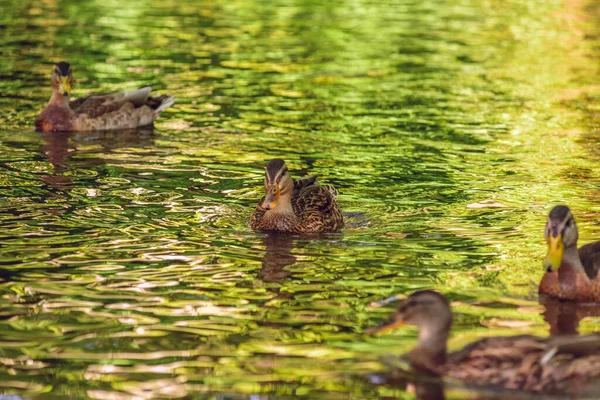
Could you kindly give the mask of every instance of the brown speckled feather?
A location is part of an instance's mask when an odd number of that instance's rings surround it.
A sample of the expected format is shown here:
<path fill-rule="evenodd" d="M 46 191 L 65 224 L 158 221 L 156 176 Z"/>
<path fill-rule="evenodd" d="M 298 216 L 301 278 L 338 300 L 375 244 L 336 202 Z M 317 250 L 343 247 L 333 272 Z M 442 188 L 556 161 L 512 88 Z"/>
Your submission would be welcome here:
<path fill-rule="evenodd" d="M 53 94 L 48 104 L 36 120 L 35 125 L 37 130 L 46 132 L 67 131 L 116 130 L 135 128 L 152 124 L 158 117 L 161 111 L 173 104 L 175 99 L 171 96 L 149 97 L 151 90 L 150 86 L 123 93 L 117 93 L 91 96 L 69 101 L 70 83 L 65 83 L 65 79 L 72 83 L 73 79 L 69 63 L 62 62 L 57 64 L 52 76 Z"/>
<path fill-rule="evenodd" d="M 330 188 L 316 184 L 303 187 L 299 192 L 294 207 L 294 211 L 297 216 L 301 216 L 298 226 L 298 229 L 303 232 L 334 232 L 343 229 L 343 217 L 340 209 L 336 202 L 336 197 Z"/>
<path fill-rule="evenodd" d="M 76 120 L 75 125 L 77 129 L 82 131 L 89 130 L 104 130 L 134 128 L 151 124 L 159 114 L 155 111 L 165 102 L 171 101 L 173 99 L 165 95 L 158 98 L 147 97 L 152 89 L 148 87 L 121 94 L 112 94 L 100 96 L 90 96 L 79 104 L 77 108 L 73 110 L 76 115 Z"/>
<path fill-rule="evenodd" d="M 583 246 L 578 249 L 579 256 L 582 263 L 587 274 L 590 279 L 596 279 L 600 270 L 600 241 L 590 243 Z"/>
<path fill-rule="evenodd" d="M 75 114 L 79 115 L 86 114 L 90 118 L 96 118 L 107 113 L 117 111 L 125 104 L 122 102 L 112 101 L 111 96 L 104 96 L 100 97 L 96 96 L 85 98 L 83 102 L 76 108 L 72 108 Z"/>
<path fill-rule="evenodd" d="M 314 175 L 309 177 L 303 178 L 299 180 L 294 180 L 294 188 L 292 196 L 292 206 L 296 213 L 297 205 L 298 195 L 303 188 L 313 185 L 316 181 L 318 175 Z M 259 226 L 260 222 L 266 211 L 261 205 L 266 197 L 263 196 L 257 205 L 250 218 L 249 224 L 252 229 L 260 229 L 258 228 L 254 228 L 255 226 Z"/>
<path fill-rule="evenodd" d="M 254 230 L 276 231 L 296 233 L 309 232 L 337 232 L 344 228 L 343 216 L 336 200 L 337 192 L 331 185 L 321 186 L 317 181 L 317 174 L 298 180 L 294 180 L 294 187 L 291 201 L 294 215 L 278 215 L 274 218 L 265 218 L 267 211 L 261 205 L 264 200 L 264 196 L 260 201 L 251 215 L 249 222 L 250 228 Z"/>
<path fill-rule="evenodd" d="M 442 369 L 444 374 L 470 385 L 479 385 L 494 386 L 510 389 L 544 393 L 570 393 L 584 389 L 586 385 L 600 378 L 600 335 L 579 336 L 548 339 L 532 336 L 523 336 L 487 338 L 473 343 L 461 350 L 448 356 L 448 361 Z M 544 356 L 550 356 L 551 349 L 556 349 L 556 354 L 544 361 Z"/>
<path fill-rule="evenodd" d="M 89 96 L 80 100 L 70 102 L 71 108 L 77 115 L 86 114 L 91 118 L 95 118 L 107 113 L 113 112 L 121 109 L 124 104 L 131 103 L 135 109 L 146 106 L 151 109 L 156 109 L 167 97 L 161 96 L 161 101 L 156 101 L 160 98 L 153 98 L 149 97 L 151 87 L 144 87 L 130 92 Z"/>

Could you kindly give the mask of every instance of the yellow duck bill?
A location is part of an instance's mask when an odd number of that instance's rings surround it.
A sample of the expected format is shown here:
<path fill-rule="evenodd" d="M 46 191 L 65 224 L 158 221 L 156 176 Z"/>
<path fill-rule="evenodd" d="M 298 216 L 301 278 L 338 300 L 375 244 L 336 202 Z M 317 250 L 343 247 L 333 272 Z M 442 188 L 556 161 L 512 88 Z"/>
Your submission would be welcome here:
<path fill-rule="evenodd" d="M 272 209 L 276 207 L 278 203 L 280 195 L 280 191 L 278 187 L 275 187 L 274 190 L 270 188 L 262 204 L 262 208 L 268 210 Z"/>
<path fill-rule="evenodd" d="M 369 328 L 366 333 L 370 335 L 380 334 L 384 334 L 391 331 L 406 325 L 403 320 L 395 317 L 392 317 L 376 327 Z"/>
<path fill-rule="evenodd" d="M 544 266 L 549 273 L 559 268 L 562 261 L 563 256 L 564 246 L 562 239 L 562 235 L 558 234 L 555 238 L 551 235 L 547 239 L 548 247 L 548 251 L 546 256 L 544 260 Z"/>
<path fill-rule="evenodd" d="M 59 79 L 59 93 L 60 93 L 64 96 L 69 96 L 69 95 L 71 91 L 71 83 L 68 76 L 66 77 L 62 77 L 62 75 Z"/>

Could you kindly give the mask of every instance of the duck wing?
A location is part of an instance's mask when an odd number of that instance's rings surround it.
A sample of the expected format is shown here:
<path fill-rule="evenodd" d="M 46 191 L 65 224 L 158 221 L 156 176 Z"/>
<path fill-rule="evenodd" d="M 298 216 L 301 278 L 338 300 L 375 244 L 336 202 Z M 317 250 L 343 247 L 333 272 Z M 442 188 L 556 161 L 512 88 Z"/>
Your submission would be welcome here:
<path fill-rule="evenodd" d="M 600 355 L 600 334 L 596 333 L 582 336 L 558 336 L 549 339 L 547 343 L 547 349 L 541 359 L 541 364 L 548 364 L 554 356 L 562 354 L 570 354 L 576 356 L 583 356 L 595 354 Z"/>
<path fill-rule="evenodd" d="M 600 270 L 600 241 L 590 243 L 583 246 L 578 249 L 580 259 L 583 266 L 587 274 L 590 279 L 596 279 Z"/>
<path fill-rule="evenodd" d="M 479 340 L 448 356 L 448 361 L 444 368 L 449 376 L 471 385 L 499 386 L 507 389 L 549 393 L 562 393 L 587 389 L 586 386 L 600 378 L 600 334 L 583 336 L 566 336 L 547 339 L 528 335 L 509 337 L 495 337 Z"/>
<path fill-rule="evenodd" d="M 151 86 L 146 87 L 123 93 L 119 93 L 94 95 L 81 99 L 74 100 L 70 104 L 73 111 L 78 115 L 85 114 L 90 118 L 96 118 L 104 114 L 119 110 L 125 103 L 131 103 L 135 109 L 145 105 L 151 91 Z"/>
<path fill-rule="evenodd" d="M 97 130 L 129 129 L 152 124 L 162 110 L 172 105 L 175 101 L 174 97 L 167 95 L 156 97 L 149 97 L 152 88 L 148 86 L 143 88 L 123 93 L 91 96 L 80 100 L 75 100 L 71 103 L 76 107 L 72 109 L 76 117 L 75 122 L 76 130 L 82 131 Z"/>
<path fill-rule="evenodd" d="M 313 185 L 320 185 L 316 182 L 319 175 L 310 175 L 312 176 L 305 177 L 299 180 L 294 180 L 294 195 L 292 196 L 295 196 L 303 189 Z"/>
<path fill-rule="evenodd" d="M 449 354 L 447 363 L 451 365 L 465 364 L 469 364 L 478 369 L 485 366 L 489 367 L 497 363 L 499 365 L 510 360 L 517 361 L 522 359 L 526 354 L 533 353 L 541 353 L 546 347 L 544 339 L 529 335 L 519 335 L 508 337 L 495 337 L 485 338 L 474 342 L 466 346 L 460 350 Z"/>
<path fill-rule="evenodd" d="M 309 232 L 332 232 L 341 230 L 344 225 L 341 211 L 329 186 L 322 186 L 314 182 L 303 187 L 298 192 L 298 194 L 292 202 L 292 206 L 296 215 L 301 221 L 302 231 Z"/>
<path fill-rule="evenodd" d="M 76 110 L 83 104 L 93 96 L 85 96 L 87 97 L 83 97 L 71 100 L 69 103 L 69 105 L 70 109 L 75 111 Z"/>

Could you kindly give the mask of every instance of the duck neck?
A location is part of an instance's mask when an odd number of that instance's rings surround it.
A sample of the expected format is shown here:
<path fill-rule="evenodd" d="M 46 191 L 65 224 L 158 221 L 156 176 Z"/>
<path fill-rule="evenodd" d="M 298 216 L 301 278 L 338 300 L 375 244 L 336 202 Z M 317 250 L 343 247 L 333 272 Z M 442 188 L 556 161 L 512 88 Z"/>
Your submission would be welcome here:
<path fill-rule="evenodd" d="M 277 207 L 269 211 L 273 215 L 291 216 L 295 216 L 292 206 L 291 201 L 291 197 L 288 193 L 280 196 Z"/>
<path fill-rule="evenodd" d="M 575 246 L 566 247 L 564 250 L 560 268 L 559 269 L 559 276 L 566 274 L 571 274 L 573 273 L 578 274 L 588 279 L 587 275 L 581 261 L 577 247 Z"/>
<path fill-rule="evenodd" d="M 444 327 L 420 327 L 417 346 L 409 353 L 409 358 L 415 368 L 435 373 L 439 373 L 441 367 L 446 363 L 447 349 L 447 342 L 449 334 L 448 328 Z"/>
<path fill-rule="evenodd" d="M 279 200 L 277 207 L 271 209 L 266 212 L 263 218 L 267 226 L 271 229 L 282 231 L 292 231 L 297 224 L 297 218 L 293 210 L 290 197 L 282 195 Z"/>
<path fill-rule="evenodd" d="M 49 101 L 48 105 L 53 105 L 65 108 L 70 108 L 69 105 L 69 97 L 67 96 L 62 95 L 58 90 L 53 90 L 53 93 Z"/>
<path fill-rule="evenodd" d="M 572 246 L 564 249 L 563 256 L 558 272 L 558 279 L 561 292 L 566 293 L 572 293 L 578 291 L 578 289 L 586 286 L 591 282 L 581 262 L 576 246 Z"/>

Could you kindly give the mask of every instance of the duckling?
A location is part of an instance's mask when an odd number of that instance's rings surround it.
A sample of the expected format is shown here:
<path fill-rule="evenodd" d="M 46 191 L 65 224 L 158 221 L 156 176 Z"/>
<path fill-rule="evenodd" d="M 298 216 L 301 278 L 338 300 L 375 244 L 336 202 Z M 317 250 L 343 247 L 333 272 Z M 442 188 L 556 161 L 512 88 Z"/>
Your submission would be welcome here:
<path fill-rule="evenodd" d="M 548 245 L 548 251 L 544 261 L 546 271 L 539 286 L 539 293 L 564 300 L 595 302 L 600 301 L 600 280 L 598 272 L 600 268 L 600 241 L 592 242 L 577 249 L 578 231 L 575 220 L 570 210 L 567 206 L 560 205 L 553 208 L 549 214 L 545 229 L 545 238 Z"/>
<path fill-rule="evenodd" d="M 587 386 L 600 379 L 600 335 L 574 336 L 543 338 L 527 335 L 521 335 L 509 337 L 491 337 L 473 342 L 461 350 L 453 353 L 447 354 L 447 342 L 452 322 L 452 313 L 448 300 L 437 291 L 423 290 L 412 294 L 402 302 L 390 319 L 378 327 L 368 330 L 370 334 L 385 332 L 404 325 L 413 325 L 419 329 L 417 344 L 406 356 L 411 365 L 420 374 L 446 376 L 460 381 L 469 386 L 518 390 L 540 393 L 574 393 L 585 391 Z"/>
<path fill-rule="evenodd" d="M 135 128 L 152 124 L 164 109 L 174 104 L 175 98 L 169 95 L 165 95 L 158 97 L 149 97 L 151 90 L 150 86 L 127 92 L 98 95 L 94 95 L 69 101 L 74 80 L 70 64 L 63 61 L 55 65 L 51 78 L 53 92 L 49 102 L 36 120 L 35 124 L 36 130 L 44 132 L 71 131 L 110 130 Z"/>
<path fill-rule="evenodd" d="M 326 232 L 338 232 L 344 227 L 344 220 L 339 206 L 336 201 L 338 192 L 333 186 L 322 186 L 316 181 L 318 176 L 314 175 L 300 180 L 293 180 L 283 159 L 273 159 L 268 164 L 265 170 L 264 188 L 266 194 L 256 207 L 249 220 L 249 227 L 254 230 L 299 233 Z"/>

